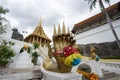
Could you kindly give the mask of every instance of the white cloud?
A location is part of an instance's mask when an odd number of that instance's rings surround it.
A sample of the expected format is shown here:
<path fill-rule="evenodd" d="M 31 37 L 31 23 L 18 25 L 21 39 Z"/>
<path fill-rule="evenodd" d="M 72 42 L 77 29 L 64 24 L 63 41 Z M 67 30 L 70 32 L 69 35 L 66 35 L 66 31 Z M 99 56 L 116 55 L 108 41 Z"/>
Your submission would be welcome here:
<path fill-rule="evenodd" d="M 66 27 L 69 27 L 71 31 L 72 27 L 73 29 L 74 24 L 83 20 L 84 20 L 89 17 L 96 14 L 100 11 L 99 8 L 98 4 L 97 3 L 97 7 L 90 12 L 89 5 L 83 0 L 48 0 L 21 0 L 0 0 L 0 4 L 4 7 L 8 8 L 11 11 L 5 15 L 11 23 L 12 27 L 17 27 L 20 31 L 26 30 L 29 35 L 38 24 L 41 17 L 43 18 L 43 28 L 45 32 L 48 36 L 48 37 L 52 38 L 53 30 L 53 26 L 55 23 L 57 27 L 58 23 L 62 24 L 61 25 L 61 27 L 64 20 Z M 113 4 L 119 1 L 120 0 L 111 0 L 111 4 Z M 109 5 L 105 5 L 106 7 Z"/>
<path fill-rule="evenodd" d="M 20 24 L 18 20 L 13 17 L 8 17 L 6 18 L 10 21 L 12 28 L 14 27 L 18 28 L 18 27 Z"/>

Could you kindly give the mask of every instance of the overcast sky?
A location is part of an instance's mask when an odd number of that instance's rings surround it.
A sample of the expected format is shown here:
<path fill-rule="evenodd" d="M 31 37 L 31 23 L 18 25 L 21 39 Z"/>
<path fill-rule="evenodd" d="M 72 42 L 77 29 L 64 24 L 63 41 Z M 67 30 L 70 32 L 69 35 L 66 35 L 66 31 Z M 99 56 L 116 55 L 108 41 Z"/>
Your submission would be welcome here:
<path fill-rule="evenodd" d="M 10 21 L 11 25 L 11 27 L 17 27 L 19 31 L 19 32 L 26 31 L 29 33 L 27 34 L 26 35 L 26 36 L 31 33 L 32 33 L 35 28 L 38 24 L 41 17 L 43 20 L 43 28 L 47 36 L 52 40 L 53 30 L 54 23 L 57 27 L 59 22 L 62 28 L 63 21 L 65 22 L 65 26 L 70 28 L 70 31 L 73 28 L 74 24 L 75 24 L 88 18 L 93 15 L 97 14 L 99 11 L 100 13 L 99 6 L 98 4 L 97 7 L 91 11 L 90 11 L 88 3 L 83 0 L 0 0 L 0 5 L 1 5 L 5 8 L 7 8 L 11 11 L 4 16 Z M 109 0 L 111 1 L 110 3 L 111 5 L 116 3 L 120 1 L 120 0 Z M 105 6 L 108 7 L 107 3 Z"/>

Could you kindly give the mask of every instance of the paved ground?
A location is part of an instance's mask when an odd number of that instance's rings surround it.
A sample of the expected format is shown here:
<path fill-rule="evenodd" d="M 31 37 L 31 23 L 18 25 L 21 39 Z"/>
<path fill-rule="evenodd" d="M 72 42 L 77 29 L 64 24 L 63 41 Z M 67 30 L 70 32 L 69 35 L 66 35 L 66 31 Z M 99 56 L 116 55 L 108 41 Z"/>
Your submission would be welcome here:
<path fill-rule="evenodd" d="M 98 80 L 120 80 L 120 74 L 115 74 L 117 73 L 107 71 L 103 71 L 103 73 L 104 77 L 103 77 Z M 30 79 L 33 80 L 41 80 L 39 79 Z"/>
<path fill-rule="evenodd" d="M 120 74 L 117 74 L 113 72 L 103 71 L 104 77 L 100 78 L 100 80 L 120 80 Z M 4 72 L 9 71 L 18 72 L 27 71 L 31 71 L 38 70 L 40 68 L 36 66 L 35 68 L 27 69 L 0 69 L 0 73 L 2 71 L 6 71 Z M 29 79 L 32 80 L 42 80 L 40 78 L 38 79 Z"/>
<path fill-rule="evenodd" d="M 113 72 L 103 71 L 104 77 L 102 78 L 99 79 L 101 80 L 120 80 L 120 74 L 117 74 Z"/>
<path fill-rule="evenodd" d="M 31 71 L 40 70 L 40 67 L 38 66 L 33 67 L 35 68 L 0 68 L 0 73 L 1 71 L 8 72 L 12 71 L 15 72 L 20 72 L 27 71 Z"/>
<path fill-rule="evenodd" d="M 108 76 L 110 77 L 105 77 L 99 79 L 101 80 L 120 80 L 120 75 L 115 77 Z"/>

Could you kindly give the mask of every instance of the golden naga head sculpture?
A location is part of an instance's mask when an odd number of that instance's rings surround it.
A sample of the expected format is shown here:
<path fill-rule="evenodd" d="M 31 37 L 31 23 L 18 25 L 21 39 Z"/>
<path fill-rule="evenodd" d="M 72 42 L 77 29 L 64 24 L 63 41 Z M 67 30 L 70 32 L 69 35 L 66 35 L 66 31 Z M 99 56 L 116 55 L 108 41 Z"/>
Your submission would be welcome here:
<path fill-rule="evenodd" d="M 71 34 L 68 27 L 68 32 L 66 32 L 66 30 L 64 22 L 63 23 L 62 31 L 60 28 L 60 24 L 58 24 L 58 33 L 56 30 L 55 24 L 54 27 L 53 40 L 54 49 L 57 51 L 58 51 L 62 50 L 65 46 L 70 45 L 75 45 L 76 40 L 73 39 L 73 37 L 74 37 L 72 33 Z"/>
<path fill-rule="evenodd" d="M 75 46 L 76 39 L 75 41 L 71 32 L 70 34 L 69 28 L 67 33 L 66 30 L 64 22 L 63 23 L 62 31 L 60 28 L 60 23 L 58 26 L 58 31 L 56 31 L 56 28 L 54 24 L 53 42 L 54 48 L 53 47 L 54 51 L 53 53 L 50 48 L 49 51 L 49 56 L 51 59 L 51 54 L 52 54 L 56 61 L 56 63 L 53 63 L 49 68 L 48 65 L 46 70 L 57 72 L 64 73 L 71 72 L 72 67 L 78 65 L 81 61 L 81 56 L 78 50 L 79 46 Z M 44 66 L 45 68 L 45 65 Z"/>

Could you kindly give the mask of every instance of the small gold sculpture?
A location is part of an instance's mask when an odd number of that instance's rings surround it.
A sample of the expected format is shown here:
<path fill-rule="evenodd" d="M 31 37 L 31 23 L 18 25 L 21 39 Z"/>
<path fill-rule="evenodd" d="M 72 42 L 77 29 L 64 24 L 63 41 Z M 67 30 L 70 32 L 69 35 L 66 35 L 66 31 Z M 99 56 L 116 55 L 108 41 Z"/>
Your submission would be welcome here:
<path fill-rule="evenodd" d="M 27 50 L 29 46 L 27 45 L 29 44 L 26 44 L 22 47 L 26 50 Z"/>
<path fill-rule="evenodd" d="M 90 50 L 90 55 L 91 59 L 96 59 L 96 48 L 92 46 Z"/>
<path fill-rule="evenodd" d="M 44 68 L 47 70 L 51 71 L 58 72 L 62 73 L 71 72 L 71 70 L 73 66 L 71 66 L 71 63 L 67 65 L 64 64 L 68 64 L 64 62 L 66 61 L 69 61 L 69 59 L 67 60 L 66 59 L 67 57 L 65 55 L 69 56 L 67 54 L 63 52 L 63 50 L 65 47 L 69 49 L 70 47 L 70 49 L 73 48 L 74 50 L 74 47 L 77 48 L 75 47 L 79 48 L 79 46 L 75 46 L 75 42 L 76 42 L 73 38 L 73 37 L 72 33 L 69 32 L 69 28 L 67 33 L 66 34 L 66 30 L 64 22 L 63 23 L 62 32 L 60 28 L 60 23 L 58 26 L 58 33 L 57 33 L 55 25 L 54 26 L 53 40 L 54 50 L 53 48 L 54 52 L 52 51 L 50 47 L 49 48 L 49 52 L 48 54 L 50 58 L 54 57 L 56 61 L 55 63 L 54 61 L 52 62 L 48 59 L 45 60 L 43 64 Z M 73 60 L 76 60 L 76 63 L 73 63 L 73 65 L 76 65 L 80 62 L 79 58 L 81 57 L 79 53 L 78 55 L 76 51 L 76 53 L 73 57 L 71 54 L 72 58 L 71 59 L 75 58 L 77 58 Z M 68 46 L 69 45 L 71 46 Z M 67 46 L 69 47 L 66 47 Z"/>

